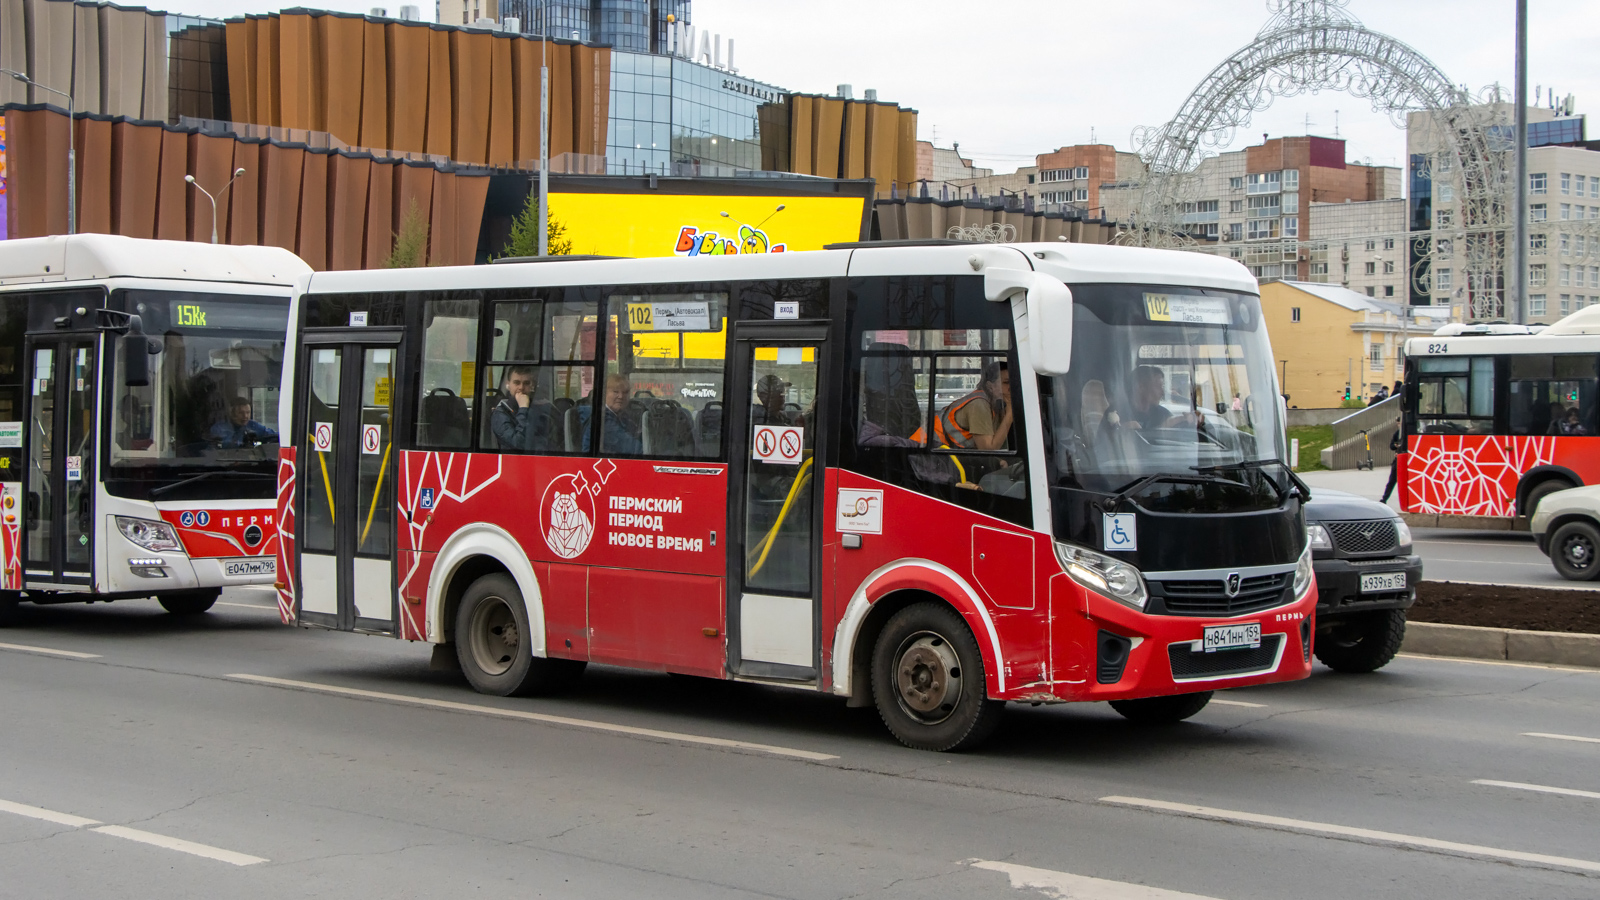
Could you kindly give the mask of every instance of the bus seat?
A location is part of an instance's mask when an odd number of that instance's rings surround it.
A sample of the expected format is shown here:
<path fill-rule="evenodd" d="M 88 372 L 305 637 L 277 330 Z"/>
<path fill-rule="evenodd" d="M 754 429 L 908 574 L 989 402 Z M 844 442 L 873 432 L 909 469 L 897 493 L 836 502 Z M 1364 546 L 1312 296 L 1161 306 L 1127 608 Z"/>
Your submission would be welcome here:
<path fill-rule="evenodd" d="M 695 415 L 695 430 L 696 442 L 701 455 L 715 456 L 719 449 L 724 414 L 723 403 L 719 401 L 710 401 Z"/>
<path fill-rule="evenodd" d="M 694 423 L 688 411 L 675 400 L 663 399 L 652 401 L 642 415 L 641 430 L 644 454 L 674 455 L 694 452 L 695 447 L 693 435 Z"/>
<path fill-rule="evenodd" d="M 1086 444 L 1093 445 L 1106 411 L 1110 406 L 1103 381 L 1092 379 L 1084 383 L 1081 393 L 1081 408 L 1082 436 Z"/>
<path fill-rule="evenodd" d="M 861 405 L 861 419 L 875 423 L 885 434 L 909 438 L 922 426 L 922 415 L 916 394 L 911 352 L 905 345 L 875 342 L 867 347 L 868 356 L 862 358 Z"/>
<path fill-rule="evenodd" d="M 566 409 L 562 414 L 562 424 L 563 445 L 566 452 L 579 452 L 582 448 L 583 429 L 580 423 L 579 408 L 575 405 Z"/>
<path fill-rule="evenodd" d="M 465 399 L 446 388 L 433 388 L 423 397 L 419 408 L 418 425 L 418 443 L 424 446 L 458 448 L 469 446 L 471 414 Z"/>
<path fill-rule="evenodd" d="M 575 402 L 572 398 L 563 397 L 554 399 L 551 403 L 551 433 L 549 441 L 551 449 L 565 446 L 566 420 L 566 412 L 574 407 Z"/>

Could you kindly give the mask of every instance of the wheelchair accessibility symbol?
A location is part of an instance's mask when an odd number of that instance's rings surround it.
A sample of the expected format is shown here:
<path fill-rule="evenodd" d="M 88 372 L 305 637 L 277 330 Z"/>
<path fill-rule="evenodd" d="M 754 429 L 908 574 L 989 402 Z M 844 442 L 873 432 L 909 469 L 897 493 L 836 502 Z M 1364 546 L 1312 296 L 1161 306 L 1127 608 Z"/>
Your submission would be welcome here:
<path fill-rule="evenodd" d="M 1136 515 L 1131 513 L 1103 514 L 1103 549 L 1109 551 L 1137 551 Z"/>

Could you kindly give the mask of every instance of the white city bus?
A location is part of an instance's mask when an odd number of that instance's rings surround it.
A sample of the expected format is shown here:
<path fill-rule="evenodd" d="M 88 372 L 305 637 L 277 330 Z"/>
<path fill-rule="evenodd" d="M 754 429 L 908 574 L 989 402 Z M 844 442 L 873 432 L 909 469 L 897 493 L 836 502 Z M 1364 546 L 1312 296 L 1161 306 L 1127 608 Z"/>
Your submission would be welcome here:
<path fill-rule="evenodd" d="M 295 282 L 311 270 L 288 250 L 79 235 L 0 241 L 0 603 L 0 624 L 13 618 L 19 602 L 54 603 L 156 596 L 170 612 L 203 612 L 226 586 L 274 582 L 277 532 L 273 525 L 278 440 L 275 427 L 289 300 Z"/>

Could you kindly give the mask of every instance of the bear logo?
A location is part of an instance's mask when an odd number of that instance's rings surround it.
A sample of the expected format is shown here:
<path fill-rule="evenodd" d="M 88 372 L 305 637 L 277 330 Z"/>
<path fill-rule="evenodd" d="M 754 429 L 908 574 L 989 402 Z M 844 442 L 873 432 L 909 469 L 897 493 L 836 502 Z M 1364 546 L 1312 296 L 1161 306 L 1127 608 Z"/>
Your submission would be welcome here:
<path fill-rule="evenodd" d="M 593 536 L 595 512 L 588 485 L 581 475 L 568 474 L 554 477 L 547 487 L 541 504 L 542 532 L 551 551 L 563 559 L 573 559 L 585 552 Z"/>

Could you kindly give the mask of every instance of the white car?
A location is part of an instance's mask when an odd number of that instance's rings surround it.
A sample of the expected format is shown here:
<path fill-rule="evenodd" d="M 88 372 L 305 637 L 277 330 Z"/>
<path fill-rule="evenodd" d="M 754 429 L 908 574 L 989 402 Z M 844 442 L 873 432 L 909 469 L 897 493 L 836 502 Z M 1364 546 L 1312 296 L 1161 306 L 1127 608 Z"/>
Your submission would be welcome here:
<path fill-rule="evenodd" d="M 1549 557 L 1558 573 L 1569 580 L 1582 581 L 1595 580 L 1600 574 L 1600 511 L 1600 484 L 1558 491 L 1541 498 L 1531 518 L 1530 529 L 1537 540 L 1539 549 Z"/>

